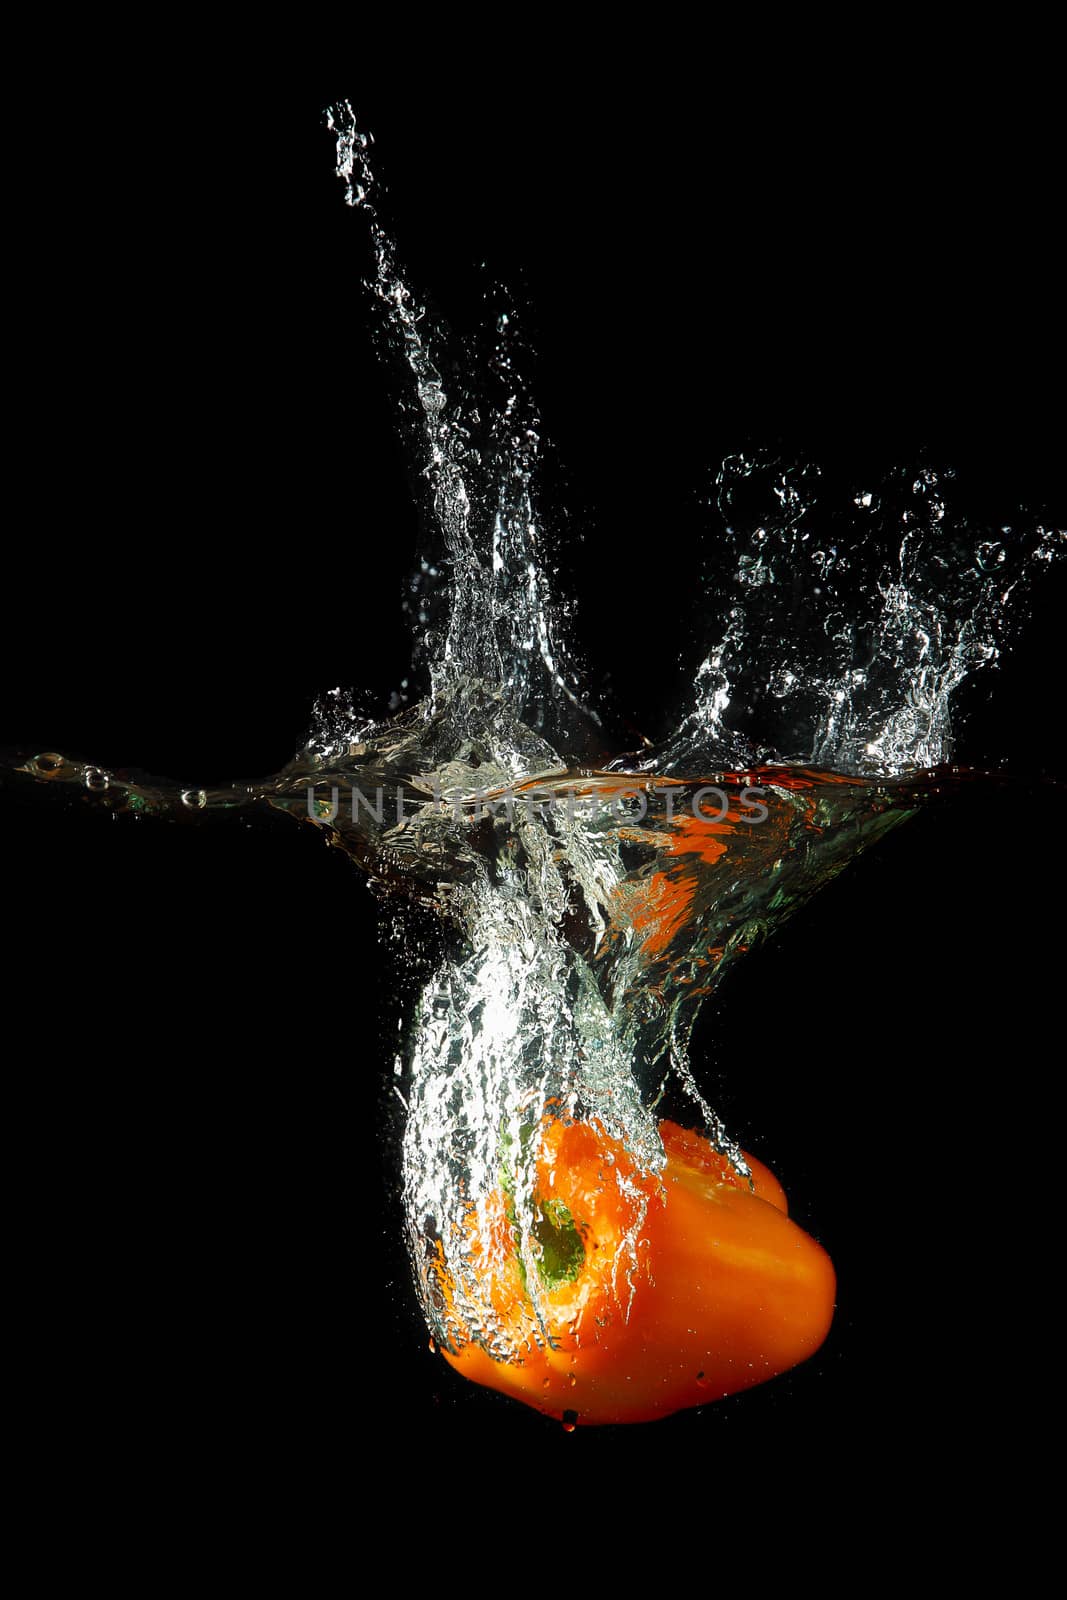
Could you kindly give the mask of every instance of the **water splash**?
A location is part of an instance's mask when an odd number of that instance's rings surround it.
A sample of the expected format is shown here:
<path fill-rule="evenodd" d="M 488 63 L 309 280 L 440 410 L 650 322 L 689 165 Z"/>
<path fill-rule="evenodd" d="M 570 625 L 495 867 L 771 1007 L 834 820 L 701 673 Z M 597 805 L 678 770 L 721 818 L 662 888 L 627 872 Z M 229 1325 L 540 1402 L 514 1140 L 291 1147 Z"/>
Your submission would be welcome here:
<path fill-rule="evenodd" d="M 512 310 L 497 314 L 485 371 L 445 379 L 447 338 L 407 283 L 377 207 L 370 141 L 345 104 L 329 114 L 346 198 L 370 232 L 374 265 L 367 289 L 379 311 L 383 341 L 402 368 L 410 437 L 436 542 L 412 583 L 413 649 L 429 670 L 429 695 L 392 718 L 331 692 L 320 699 L 305 746 L 281 772 L 261 781 L 205 789 L 103 768 L 48 751 L 15 764 L 32 780 L 75 786 L 100 808 L 192 820 L 218 812 L 281 811 L 326 835 L 392 896 L 405 894 L 454 928 L 458 947 L 425 986 L 413 1018 L 405 1077 L 404 1195 L 415 1278 L 432 1333 L 446 1347 L 472 1337 L 497 1356 L 514 1353 L 470 1239 L 488 1227 L 502 1184 L 509 1196 L 515 1245 L 530 1291 L 522 1337 L 537 1343 L 550 1338 L 536 1264 L 541 1254 L 534 1178 L 549 1126 L 563 1118 L 595 1122 L 650 1176 L 665 1162 L 655 1111 L 666 1081 L 673 1078 L 717 1148 L 744 1175 L 744 1158 L 699 1090 L 687 1049 L 699 1007 L 735 961 L 761 943 L 863 849 L 964 773 L 952 770 L 951 698 L 966 676 L 994 662 L 1027 586 L 1067 545 L 1062 529 L 973 529 L 953 512 L 951 477 L 931 468 L 894 468 L 843 503 L 824 500 L 819 465 L 752 453 L 723 462 L 707 507 L 717 566 L 706 592 L 707 639 L 686 714 L 654 747 L 611 763 L 595 757 L 604 722 L 586 690 L 565 630 L 537 502 L 541 423 L 521 371 L 519 325 Z M 623 1315 L 638 1277 L 645 1194 L 621 1162 L 612 1177 L 626 1224 L 615 1264 L 615 1292 Z"/>
<path fill-rule="evenodd" d="M 952 696 L 968 675 L 997 661 L 1004 638 L 1030 585 L 1064 547 L 1064 532 L 1040 525 L 999 529 L 999 539 L 983 537 L 952 511 L 953 472 L 896 467 L 874 489 L 860 491 L 848 502 L 823 501 L 819 466 L 782 460 L 767 453 L 729 457 L 718 470 L 713 508 L 720 525 L 712 606 L 719 610 L 719 633 L 696 672 L 693 708 L 654 759 L 659 770 L 678 770 L 698 759 L 750 762 L 770 757 L 853 773 L 890 774 L 948 763 L 953 756 Z"/>
<path fill-rule="evenodd" d="M 547 701 L 561 698 L 595 725 L 600 718 L 583 703 L 567 651 L 559 636 L 556 609 L 542 559 L 543 532 L 533 503 L 532 486 L 541 449 L 540 421 L 516 356 L 518 321 L 513 309 L 499 311 L 480 392 L 470 388 L 451 395 L 442 379 L 444 332 L 433 326 L 426 307 L 408 285 L 398 263 L 396 246 L 380 223 L 372 197 L 376 187 L 369 157 L 371 136 L 360 131 L 348 103 L 332 108 L 327 120 L 337 139 L 337 170 L 349 205 L 365 212 L 373 246 L 374 273 L 366 287 L 381 307 L 385 335 L 410 372 L 409 411 L 414 417 L 421 468 L 440 545 L 436 564 L 422 563 L 416 612 L 416 651 L 428 661 L 435 698 L 471 678 L 497 692 L 512 713 L 538 726 Z M 447 622 L 441 636 L 429 624 L 438 584 L 447 586 Z"/>

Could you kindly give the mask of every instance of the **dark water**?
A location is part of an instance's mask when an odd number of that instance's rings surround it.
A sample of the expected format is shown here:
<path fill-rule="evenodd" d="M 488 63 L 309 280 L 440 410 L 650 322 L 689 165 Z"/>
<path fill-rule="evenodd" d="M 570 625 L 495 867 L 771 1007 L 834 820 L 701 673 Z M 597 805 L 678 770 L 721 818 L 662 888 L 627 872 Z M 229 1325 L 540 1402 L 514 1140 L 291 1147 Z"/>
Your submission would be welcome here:
<path fill-rule="evenodd" d="M 362 1427 L 420 1450 L 548 1426 L 454 1379 L 429 1358 L 401 1247 L 394 1100 L 382 1080 L 410 970 L 435 952 L 376 942 L 376 908 L 343 861 L 279 821 L 276 832 L 103 821 L 88 808 L 5 795 L 5 862 L 15 939 L 9 979 L 29 1239 L 59 1426 L 84 1451 L 105 1413 L 134 1451 L 222 1437 L 238 1457 L 280 1437 L 329 1451 Z M 229 118 L 201 124 L 183 180 L 181 222 L 147 203 L 115 233 L 124 248 L 65 289 L 52 325 L 59 395 L 42 375 L 38 402 L 65 439 L 58 458 L 43 446 L 35 479 L 48 521 L 77 527 L 89 504 L 106 514 L 59 558 L 45 529 L 22 541 L 19 581 L 6 595 L 10 742 L 210 783 L 278 769 L 293 753 L 323 687 L 353 682 L 380 705 L 408 673 L 402 589 L 420 535 L 377 368 L 354 300 L 327 136 L 293 116 L 261 174 L 255 205 L 213 157 L 234 136 Z M 708 560 L 700 470 L 750 443 L 819 454 L 845 482 L 909 461 L 954 465 L 967 507 L 999 527 L 1024 502 L 1036 517 L 1054 515 L 1055 459 L 1034 393 L 1039 364 L 1025 321 L 1043 316 L 1040 267 L 1025 312 L 988 314 L 979 340 L 955 293 L 971 255 L 962 221 L 916 261 L 871 222 L 858 242 L 831 178 L 791 254 L 756 190 L 711 231 L 689 128 L 667 129 L 668 196 L 661 200 L 580 121 L 552 132 L 528 129 L 492 153 L 469 113 L 449 125 L 464 151 L 462 197 L 426 159 L 429 117 L 370 105 L 365 116 L 386 146 L 412 267 L 460 323 L 470 308 L 472 258 L 526 277 L 538 324 L 536 386 L 566 488 L 561 592 L 579 599 L 582 649 L 614 688 L 615 749 L 631 748 L 686 688 L 678 653 L 696 631 L 686 595 L 692 560 Z M 669 1439 L 726 1438 L 744 1459 L 771 1447 L 798 1461 L 812 1432 L 872 1464 L 882 1438 L 971 1406 L 1016 1330 L 999 1306 L 1027 1297 L 1032 1268 L 1010 1201 L 974 1216 L 972 1200 L 1033 1173 L 1055 999 L 1060 797 L 1033 780 L 1060 772 L 1058 591 L 1048 584 L 1013 658 L 972 693 L 958 755 L 977 766 L 1006 759 L 1033 789 L 1012 799 L 968 794 L 888 840 L 735 978 L 693 1049 L 710 1096 L 740 1140 L 768 1157 L 840 1268 L 841 1307 L 824 1355 L 763 1393 L 658 1427 Z M 99 416 L 92 374 L 105 359 L 120 376 L 117 416 Z M 998 1288 L 974 1335 L 974 1294 L 994 1258 Z M 590 1436 L 561 1443 L 594 1454 L 639 1447 Z M 842 260 L 860 272 L 859 290 L 841 291 Z M 120 197 L 103 200 L 114 234 Z"/>

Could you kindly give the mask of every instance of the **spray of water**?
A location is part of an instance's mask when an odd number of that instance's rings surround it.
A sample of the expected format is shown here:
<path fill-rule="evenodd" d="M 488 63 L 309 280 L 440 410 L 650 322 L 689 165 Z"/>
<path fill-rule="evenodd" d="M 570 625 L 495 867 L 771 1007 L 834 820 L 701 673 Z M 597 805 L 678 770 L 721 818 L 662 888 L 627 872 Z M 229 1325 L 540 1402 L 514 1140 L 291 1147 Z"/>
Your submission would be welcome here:
<path fill-rule="evenodd" d="M 49 752 L 20 763 L 33 779 L 82 785 L 114 810 L 183 814 L 271 805 L 322 831 L 389 891 L 416 899 L 451 924 L 456 944 L 416 1004 L 401 1090 L 409 1113 L 403 1148 L 405 1210 L 416 1281 L 430 1328 L 447 1346 L 474 1340 L 498 1358 L 514 1354 L 515 1333 L 494 1314 L 494 1275 L 508 1268 L 472 1245 L 489 1234 L 503 1188 L 514 1248 L 529 1290 L 523 1341 L 548 1339 L 538 1264 L 544 1250 L 536 1174 L 553 1121 L 592 1121 L 632 1159 L 609 1174 L 625 1224 L 612 1275 L 622 1315 L 634 1290 L 648 1190 L 632 1176 L 654 1177 L 665 1162 L 655 1108 L 671 1076 L 716 1147 L 743 1177 L 746 1161 L 699 1090 L 687 1051 L 697 1011 L 734 961 L 760 943 L 862 850 L 951 780 L 951 697 L 967 675 L 994 662 L 1027 584 L 1067 547 L 1065 531 L 1034 525 L 978 534 L 953 514 L 951 475 L 897 468 L 845 505 L 823 503 L 819 466 L 756 454 L 725 460 L 707 508 L 717 564 L 705 598 L 707 648 L 693 674 L 690 709 L 653 749 L 598 770 L 582 763 L 601 716 L 584 688 L 548 575 L 545 535 L 536 504 L 540 422 L 520 369 L 514 314 L 498 315 L 487 370 L 445 382 L 444 335 L 403 277 L 397 250 L 378 213 L 370 140 L 345 103 L 329 112 L 346 199 L 371 234 L 374 268 L 366 288 L 379 310 L 383 340 L 403 373 L 409 428 L 436 540 L 413 585 L 414 650 L 430 675 L 427 698 L 393 718 L 354 710 L 338 690 L 320 699 L 306 744 L 283 771 L 261 782 L 208 790 L 122 776 Z"/>

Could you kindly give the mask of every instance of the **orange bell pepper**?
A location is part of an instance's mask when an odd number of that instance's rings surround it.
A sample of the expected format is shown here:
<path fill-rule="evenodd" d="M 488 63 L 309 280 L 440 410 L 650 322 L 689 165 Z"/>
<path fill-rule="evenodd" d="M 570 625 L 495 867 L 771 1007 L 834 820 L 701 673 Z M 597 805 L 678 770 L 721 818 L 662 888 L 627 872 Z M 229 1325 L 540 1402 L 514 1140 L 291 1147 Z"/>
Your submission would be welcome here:
<path fill-rule="evenodd" d="M 781 1373 L 816 1352 L 830 1327 L 835 1293 L 835 1275 L 827 1253 L 787 1217 L 784 1191 L 767 1168 L 751 1157 L 752 1186 L 702 1137 L 665 1120 L 659 1125 L 667 1158 L 662 1174 L 643 1175 L 622 1146 L 593 1123 L 544 1120 L 535 1167 L 533 1254 L 539 1281 L 539 1322 L 519 1252 L 511 1197 L 504 1187 L 495 1192 L 481 1222 L 468 1218 L 467 1256 L 491 1310 L 498 1360 L 470 1336 L 442 1351 L 456 1372 L 562 1419 L 565 1425 L 647 1421 L 733 1393 Z M 627 1233 L 636 1217 L 638 1238 L 632 1251 L 625 1248 Z M 437 1282 L 451 1311 L 456 1310 L 448 1281 Z"/>

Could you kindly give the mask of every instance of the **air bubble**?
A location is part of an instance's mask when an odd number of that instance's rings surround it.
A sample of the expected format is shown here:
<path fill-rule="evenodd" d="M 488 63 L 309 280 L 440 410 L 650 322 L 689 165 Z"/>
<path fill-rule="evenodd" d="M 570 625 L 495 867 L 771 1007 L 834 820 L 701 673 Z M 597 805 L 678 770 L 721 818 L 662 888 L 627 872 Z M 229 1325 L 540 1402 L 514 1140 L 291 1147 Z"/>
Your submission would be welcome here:
<path fill-rule="evenodd" d="M 184 791 L 181 796 L 182 804 L 190 809 L 202 809 L 206 806 L 207 800 L 206 792 L 202 789 Z"/>
<path fill-rule="evenodd" d="M 86 788 L 94 792 L 101 792 L 109 788 L 110 776 L 100 768 L 90 766 L 85 769 L 83 780 Z"/>

